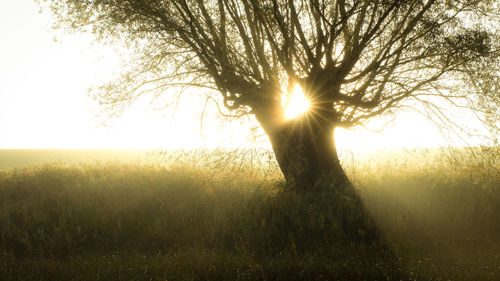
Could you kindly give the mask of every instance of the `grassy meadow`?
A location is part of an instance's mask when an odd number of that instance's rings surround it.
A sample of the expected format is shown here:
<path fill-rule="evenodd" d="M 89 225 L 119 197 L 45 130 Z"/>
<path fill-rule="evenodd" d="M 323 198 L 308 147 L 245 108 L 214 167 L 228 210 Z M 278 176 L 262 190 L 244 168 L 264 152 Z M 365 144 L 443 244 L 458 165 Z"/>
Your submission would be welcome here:
<path fill-rule="evenodd" d="M 349 242 L 341 233 L 333 214 L 335 210 L 326 196 L 304 198 L 286 190 L 278 169 L 269 152 L 259 150 L 241 151 L 203 151 L 154 153 L 139 161 L 123 158 L 116 160 L 76 161 L 54 160 L 54 152 L 39 157 L 36 163 L 30 162 L 28 154 L 23 162 L 12 151 L 0 153 L 0 280 L 295 280 L 500 280 L 500 151 L 499 147 L 441 152 L 437 150 L 388 151 L 362 155 L 346 152 L 342 154 L 343 164 L 387 242 L 383 245 L 357 245 Z"/>

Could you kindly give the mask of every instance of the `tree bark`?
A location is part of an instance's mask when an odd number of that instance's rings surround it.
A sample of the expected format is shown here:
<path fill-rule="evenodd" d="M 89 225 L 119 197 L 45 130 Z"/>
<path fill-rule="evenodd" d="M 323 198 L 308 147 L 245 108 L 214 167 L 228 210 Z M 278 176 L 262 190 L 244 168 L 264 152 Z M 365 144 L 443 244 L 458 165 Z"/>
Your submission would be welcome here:
<path fill-rule="evenodd" d="M 350 187 L 350 183 L 345 173 L 340 164 L 334 141 L 334 127 L 325 127 L 314 130 L 305 120 L 299 119 L 288 123 L 278 130 L 269 134 L 274 152 L 287 182 L 295 189 L 306 192 L 311 191 L 319 191 L 325 189 L 344 189 Z"/>

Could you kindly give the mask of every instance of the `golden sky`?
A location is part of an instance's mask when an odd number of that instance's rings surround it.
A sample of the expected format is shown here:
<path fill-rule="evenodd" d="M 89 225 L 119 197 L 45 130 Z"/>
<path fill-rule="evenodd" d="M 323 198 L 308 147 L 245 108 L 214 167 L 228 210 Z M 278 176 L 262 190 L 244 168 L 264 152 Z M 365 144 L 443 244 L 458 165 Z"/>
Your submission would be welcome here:
<path fill-rule="evenodd" d="M 215 108 L 210 108 L 200 129 L 200 117 L 204 104 L 204 100 L 191 99 L 187 96 L 183 99 L 174 114 L 172 108 L 165 110 L 154 110 L 155 104 L 146 98 L 140 101 L 118 118 L 114 119 L 102 126 L 103 118 L 98 116 L 100 111 L 92 99 L 87 96 L 87 89 L 108 79 L 119 69 L 121 61 L 115 48 L 96 44 L 90 34 L 65 34 L 51 29 L 51 20 L 48 11 L 42 13 L 32 0 L 0 1 L 0 33 L 1 37 L 0 52 L 0 148 L 183 148 L 224 146 L 229 147 L 242 147 L 254 145 L 250 140 L 251 122 L 244 120 L 229 121 L 216 119 Z M 337 130 L 337 143 L 339 147 L 365 150 L 398 147 L 437 146 L 445 144 L 437 129 L 428 121 L 414 113 L 403 113 L 380 134 L 363 129 L 349 130 Z M 383 122 L 374 120 L 370 127 L 379 128 Z M 265 137 L 259 139 L 259 146 L 268 146 Z"/>

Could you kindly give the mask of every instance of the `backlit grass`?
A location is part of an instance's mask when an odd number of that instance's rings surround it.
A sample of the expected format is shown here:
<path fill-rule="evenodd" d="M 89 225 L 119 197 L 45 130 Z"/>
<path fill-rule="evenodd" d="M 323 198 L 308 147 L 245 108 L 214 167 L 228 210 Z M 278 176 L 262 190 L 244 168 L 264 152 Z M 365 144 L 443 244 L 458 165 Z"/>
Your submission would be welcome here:
<path fill-rule="evenodd" d="M 462 151 L 451 158 L 432 153 L 419 152 L 406 158 L 386 156 L 370 159 L 344 159 L 344 164 L 371 214 L 375 218 L 389 245 L 352 245 L 340 231 L 327 197 L 305 198 L 287 191 L 277 171 L 270 166 L 253 166 L 246 160 L 219 152 L 213 156 L 202 155 L 169 159 L 169 165 L 116 163 L 81 165 L 48 164 L 0 171 L 0 280 L 400 280 L 500 280 L 500 182 L 498 150 L 482 151 L 476 150 L 474 155 Z"/>

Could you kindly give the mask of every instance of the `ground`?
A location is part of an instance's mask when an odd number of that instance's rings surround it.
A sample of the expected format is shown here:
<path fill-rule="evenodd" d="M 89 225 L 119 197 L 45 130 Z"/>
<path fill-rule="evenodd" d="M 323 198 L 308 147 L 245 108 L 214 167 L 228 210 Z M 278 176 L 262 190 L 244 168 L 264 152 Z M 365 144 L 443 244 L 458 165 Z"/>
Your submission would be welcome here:
<path fill-rule="evenodd" d="M 235 153 L 230 157 L 220 151 L 211 155 L 184 156 L 167 165 L 157 163 L 45 164 L 20 168 L 0 170 L 0 280 L 402 280 L 499 280 L 500 273 L 500 182 L 498 149 L 486 148 L 468 152 L 463 150 L 452 154 L 442 154 L 427 150 L 402 154 L 393 152 L 362 158 L 344 156 L 344 166 L 387 241 L 386 246 L 345 244 L 326 202 L 313 204 L 296 194 L 287 192 L 283 182 L 270 163 L 263 165 L 262 157 L 240 157 L 248 153 Z"/>

